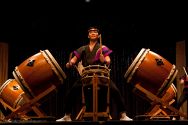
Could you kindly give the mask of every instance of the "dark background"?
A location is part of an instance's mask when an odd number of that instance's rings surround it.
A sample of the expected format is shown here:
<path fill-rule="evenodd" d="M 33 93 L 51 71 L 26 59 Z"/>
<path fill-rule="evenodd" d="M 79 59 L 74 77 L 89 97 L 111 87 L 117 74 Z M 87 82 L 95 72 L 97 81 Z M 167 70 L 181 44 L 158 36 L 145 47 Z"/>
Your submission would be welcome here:
<path fill-rule="evenodd" d="M 165 3 L 155 2 L 151 3 L 145 2 L 130 3 L 123 1 L 118 1 L 92 0 L 89 2 L 82 0 L 69 1 L 55 2 L 47 2 L 39 3 L 35 2 L 19 3 L 17 2 L 1 4 L 0 27 L 0 41 L 9 43 L 9 78 L 12 78 L 12 72 L 16 66 L 31 56 L 39 52 L 39 50 L 49 49 L 64 71 L 65 70 L 68 76 L 78 75 L 74 71 L 71 73 L 65 69 L 65 64 L 68 60 L 69 53 L 82 45 L 87 43 L 87 28 L 94 25 L 98 26 L 101 31 L 103 43 L 113 50 L 112 59 L 112 79 L 116 82 L 122 93 L 126 102 L 128 113 L 131 117 L 142 114 L 146 111 L 148 105 L 145 105 L 141 99 L 134 95 L 131 91 L 131 87 L 125 83 L 123 76 L 134 58 L 142 48 L 149 48 L 153 51 L 162 56 L 173 64 L 175 64 L 175 46 L 178 41 L 187 40 L 187 21 L 186 8 L 184 3 L 172 3 L 174 2 Z M 60 117 L 63 115 L 63 98 L 67 89 L 71 86 L 73 78 L 67 85 L 63 85 L 55 96 L 50 97 L 48 103 L 45 103 L 45 108 L 49 115 Z"/>
<path fill-rule="evenodd" d="M 164 43 L 159 41 L 164 40 L 168 40 L 169 43 L 180 40 L 185 39 L 187 31 L 187 27 L 186 10 L 184 3 L 159 3 L 161 2 L 147 3 L 140 2 L 134 3 L 130 3 L 117 0 L 118 1 L 94 0 L 90 0 L 90 2 L 86 2 L 85 0 L 77 0 L 73 1 L 54 2 L 34 3 L 23 3 L 23 4 L 16 2 L 11 3 L 1 4 L 2 9 L 1 14 L 1 38 L 8 42 L 19 45 L 25 46 L 60 46 L 58 45 L 66 46 L 75 45 L 79 44 L 82 40 L 86 38 L 87 34 L 87 28 L 92 25 L 97 25 L 101 29 L 104 40 L 110 40 L 112 44 L 117 46 L 121 43 L 127 43 L 127 45 L 132 43 L 136 43 L 142 40 L 159 40 L 154 43 Z"/>

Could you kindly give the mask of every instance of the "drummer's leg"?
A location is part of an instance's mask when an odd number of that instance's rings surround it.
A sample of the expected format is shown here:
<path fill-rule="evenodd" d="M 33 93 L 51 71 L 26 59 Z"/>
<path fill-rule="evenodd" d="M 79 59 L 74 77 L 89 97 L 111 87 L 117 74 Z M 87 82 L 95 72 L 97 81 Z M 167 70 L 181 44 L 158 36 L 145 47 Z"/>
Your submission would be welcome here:
<path fill-rule="evenodd" d="M 182 105 L 185 101 L 187 97 L 185 93 L 186 92 L 183 92 L 177 102 L 175 106 L 176 109 L 177 107 L 178 111 Z"/>
<path fill-rule="evenodd" d="M 114 99 L 117 104 L 119 110 L 117 111 L 121 112 L 125 112 L 126 111 L 125 107 L 125 103 L 119 90 L 113 81 L 111 79 L 110 84 L 110 94 L 111 92 L 110 96 Z"/>
<path fill-rule="evenodd" d="M 110 82 L 110 87 L 111 89 L 110 90 L 112 98 L 114 99 L 117 104 L 118 113 L 120 116 L 120 120 L 131 121 L 132 119 L 128 117 L 126 112 L 125 103 L 123 98 L 119 90 L 113 81 Z"/>
<path fill-rule="evenodd" d="M 81 85 L 80 81 L 77 81 L 73 86 L 68 92 L 65 98 L 65 103 L 64 107 L 65 113 L 66 113 L 70 114 L 72 110 L 74 104 L 77 104 L 75 103 L 77 99 L 77 98 L 81 98 L 77 96 L 80 96 L 81 95 L 81 91 L 82 83 Z"/>

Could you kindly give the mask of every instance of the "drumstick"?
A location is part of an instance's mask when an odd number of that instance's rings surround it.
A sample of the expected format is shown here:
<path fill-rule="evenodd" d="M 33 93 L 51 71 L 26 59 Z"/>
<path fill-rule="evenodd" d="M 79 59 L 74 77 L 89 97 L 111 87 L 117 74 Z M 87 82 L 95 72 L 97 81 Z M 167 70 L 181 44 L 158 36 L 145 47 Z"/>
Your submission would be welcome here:
<path fill-rule="evenodd" d="M 69 64 L 70 64 L 73 53 L 72 51 L 69 56 Z M 74 65 L 75 69 L 76 68 L 80 75 L 81 75 L 79 71 L 78 66 Z"/>
<path fill-rule="evenodd" d="M 100 39 L 100 43 L 101 55 L 102 53 L 102 39 L 101 34 L 99 35 Z"/>
<path fill-rule="evenodd" d="M 71 52 L 69 56 L 69 65 L 72 57 L 72 53 L 74 52 Z"/>
<path fill-rule="evenodd" d="M 187 77 L 188 75 L 186 71 L 185 67 L 183 67 L 184 71 L 186 75 Z"/>
<path fill-rule="evenodd" d="M 102 38 L 101 33 L 99 37 L 100 37 L 100 47 L 101 51 L 100 55 L 102 55 Z M 106 67 L 106 64 L 105 65 Z"/>

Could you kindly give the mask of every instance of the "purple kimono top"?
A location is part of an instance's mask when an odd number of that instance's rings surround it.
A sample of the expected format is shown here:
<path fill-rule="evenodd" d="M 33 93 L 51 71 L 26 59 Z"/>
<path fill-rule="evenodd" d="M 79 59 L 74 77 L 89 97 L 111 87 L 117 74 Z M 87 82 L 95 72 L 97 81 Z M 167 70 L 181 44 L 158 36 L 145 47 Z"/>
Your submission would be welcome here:
<path fill-rule="evenodd" d="M 80 62 L 82 59 L 82 65 L 85 67 L 89 65 L 103 65 L 100 61 L 99 59 L 101 51 L 100 44 L 98 43 L 96 43 L 92 51 L 90 51 L 89 46 L 89 45 L 82 46 L 73 52 L 74 54 L 78 59 Z M 102 48 L 102 54 L 105 56 L 103 57 L 110 55 L 108 54 L 112 53 L 112 49 L 111 51 L 107 46 L 103 45 Z"/>

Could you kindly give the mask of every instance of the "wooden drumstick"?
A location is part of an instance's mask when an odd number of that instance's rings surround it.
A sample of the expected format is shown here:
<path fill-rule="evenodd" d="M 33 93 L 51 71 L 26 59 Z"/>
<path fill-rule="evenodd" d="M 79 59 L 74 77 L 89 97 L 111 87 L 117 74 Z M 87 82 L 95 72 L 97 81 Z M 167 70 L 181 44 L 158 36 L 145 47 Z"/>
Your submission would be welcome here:
<path fill-rule="evenodd" d="M 187 77 L 188 75 L 186 71 L 185 67 L 183 67 L 184 71 L 186 75 Z"/>
<path fill-rule="evenodd" d="M 101 34 L 99 35 L 100 39 L 100 43 L 101 55 L 102 53 L 102 39 Z"/>
<path fill-rule="evenodd" d="M 102 38 L 101 34 L 99 35 L 100 39 L 100 47 L 101 51 L 100 55 L 102 55 Z M 105 65 L 106 67 L 106 64 Z"/>
<path fill-rule="evenodd" d="M 69 56 L 69 64 L 70 64 L 73 52 L 71 52 Z"/>
<path fill-rule="evenodd" d="M 71 52 L 69 56 L 69 65 L 71 63 L 71 59 L 72 59 L 73 52 Z M 80 75 L 82 74 L 80 72 L 78 66 L 74 65 L 75 69 L 76 68 Z"/>

